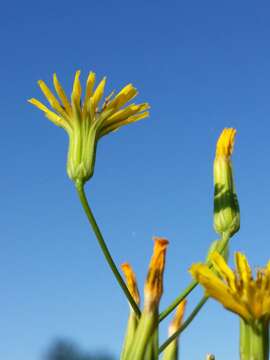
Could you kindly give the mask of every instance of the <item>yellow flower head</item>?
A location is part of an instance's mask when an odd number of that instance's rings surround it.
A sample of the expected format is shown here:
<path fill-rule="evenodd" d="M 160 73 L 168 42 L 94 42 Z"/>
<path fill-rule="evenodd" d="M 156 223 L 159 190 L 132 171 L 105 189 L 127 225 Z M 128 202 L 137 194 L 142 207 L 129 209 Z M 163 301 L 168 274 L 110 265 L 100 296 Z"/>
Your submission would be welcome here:
<path fill-rule="evenodd" d="M 246 257 L 238 251 L 235 255 L 236 270 L 234 271 L 228 266 L 221 255 L 216 251 L 211 258 L 213 266 L 217 273 L 212 271 L 204 264 L 195 264 L 191 266 L 190 272 L 195 279 L 205 288 L 207 294 L 221 303 L 224 307 L 233 312 L 239 314 L 242 318 L 248 322 L 263 318 L 270 319 L 270 261 L 265 268 L 257 270 L 257 276 L 254 278 Z"/>
<path fill-rule="evenodd" d="M 169 329 L 169 336 L 171 336 L 181 327 L 183 318 L 184 316 L 187 300 L 185 299 L 182 301 L 181 301 L 176 310 L 175 316 L 170 324 Z"/>
<path fill-rule="evenodd" d="M 135 302 L 138 304 L 140 303 L 140 298 L 138 289 L 137 285 L 136 276 L 130 264 L 128 263 L 123 263 L 121 266 L 123 272 L 125 276 L 128 289 L 130 292 Z"/>
<path fill-rule="evenodd" d="M 222 132 L 217 142 L 216 151 L 216 156 L 223 156 L 228 158 L 232 155 L 235 137 L 236 133 L 236 129 L 232 128 L 225 128 Z"/>
<path fill-rule="evenodd" d="M 163 293 L 163 275 L 165 266 L 165 262 L 166 250 L 169 243 L 167 239 L 161 238 L 154 238 L 154 245 L 153 254 L 150 262 L 146 281 L 144 289 L 145 303 L 145 307 L 147 311 L 152 311 L 156 309 L 159 303 L 161 297 Z"/>
<path fill-rule="evenodd" d="M 101 102 L 104 92 L 106 82 L 106 78 L 103 78 L 94 91 L 95 79 L 95 74 L 90 72 L 87 79 L 84 98 L 82 100 L 82 89 L 80 81 L 80 71 L 76 71 L 71 98 L 69 100 L 56 75 L 53 76 L 54 89 L 58 97 L 48 88 L 44 81 L 40 80 L 38 83 L 40 88 L 50 105 L 50 109 L 38 100 L 33 98 L 28 101 L 44 112 L 45 116 L 55 124 L 65 129 L 69 136 L 69 149 L 67 165 L 67 171 L 70 178 L 74 181 L 85 182 L 93 175 L 97 142 L 103 136 L 118 129 L 124 125 L 135 122 L 150 115 L 147 110 L 150 106 L 146 103 L 138 104 L 130 104 L 125 107 L 123 107 L 139 93 L 136 90 L 131 83 L 126 86 L 117 94 L 112 93 L 107 97 L 103 103 Z"/>
<path fill-rule="evenodd" d="M 239 230 L 240 226 L 240 215 L 239 206 L 234 183 L 231 159 L 231 155 L 232 155 L 236 130 L 232 128 L 225 128 L 222 132 L 217 142 L 216 151 L 216 156 L 214 162 L 214 227 L 217 233 L 221 236 L 226 232 L 231 236 Z"/>

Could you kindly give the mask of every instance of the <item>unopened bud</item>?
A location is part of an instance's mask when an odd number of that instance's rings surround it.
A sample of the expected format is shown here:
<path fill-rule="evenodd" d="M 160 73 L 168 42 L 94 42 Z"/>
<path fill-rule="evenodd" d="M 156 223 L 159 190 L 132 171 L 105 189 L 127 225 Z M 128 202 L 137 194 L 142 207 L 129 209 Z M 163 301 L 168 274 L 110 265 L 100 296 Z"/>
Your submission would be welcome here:
<path fill-rule="evenodd" d="M 221 235 L 227 232 L 231 236 L 239 230 L 240 226 L 240 215 L 239 206 L 235 189 L 231 159 L 236 131 L 234 128 L 225 128 L 222 132 L 218 140 L 216 150 L 216 156 L 214 162 L 214 227 L 216 232 Z"/>

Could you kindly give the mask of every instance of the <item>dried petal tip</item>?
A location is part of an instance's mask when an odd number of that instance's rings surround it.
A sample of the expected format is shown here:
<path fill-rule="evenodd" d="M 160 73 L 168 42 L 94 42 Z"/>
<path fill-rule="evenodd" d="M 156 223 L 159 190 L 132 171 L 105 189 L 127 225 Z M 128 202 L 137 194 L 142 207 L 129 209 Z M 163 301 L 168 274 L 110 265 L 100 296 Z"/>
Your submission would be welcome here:
<path fill-rule="evenodd" d="M 134 300 L 138 305 L 140 301 L 139 291 L 138 290 L 136 278 L 135 274 L 132 268 L 129 263 L 123 263 L 121 266 L 121 268 L 124 274 L 126 281 L 128 289 L 130 292 Z"/>
<path fill-rule="evenodd" d="M 148 273 L 145 285 L 145 305 L 148 310 L 152 310 L 158 306 L 161 297 L 163 292 L 163 275 L 165 266 L 165 262 L 166 250 L 169 243 L 167 239 L 161 238 L 154 238 L 154 246 L 153 253 L 152 257 L 150 261 Z"/>
<path fill-rule="evenodd" d="M 224 156 L 229 158 L 232 154 L 233 150 L 235 136 L 236 134 L 236 129 L 232 128 L 225 128 L 222 132 L 217 142 L 216 151 L 216 156 Z"/>
<path fill-rule="evenodd" d="M 169 336 L 173 335 L 181 326 L 184 315 L 185 310 L 187 301 L 185 298 L 183 301 L 181 301 L 177 308 L 175 315 L 169 327 Z"/>

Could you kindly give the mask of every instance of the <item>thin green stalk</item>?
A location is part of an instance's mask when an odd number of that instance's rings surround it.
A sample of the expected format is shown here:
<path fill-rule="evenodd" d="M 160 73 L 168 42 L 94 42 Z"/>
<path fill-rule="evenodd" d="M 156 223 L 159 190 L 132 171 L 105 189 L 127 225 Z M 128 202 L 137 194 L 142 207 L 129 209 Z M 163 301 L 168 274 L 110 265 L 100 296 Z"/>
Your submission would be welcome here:
<path fill-rule="evenodd" d="M 178 306 L 181 301 L 185 299 L 198 284 L 199 283 L 195 280 L 193 280 L 187 288 L 172 302 L 170 306 L 159 315 L 159 322 L 160 322 L 164 319 Z"/>
<path fill-rule="evenodd" d="M 194 289 L 198 284 L 197 280 L 193 280 L 179 296 L 169 305 L 167 309 L 160 313 L 159 318 L 159 322 L 160 322 L 164 319 L 177 307 L 179 303 L 187 297 Z M 221 254 L 228 244 L 229 238 L 230 240 L 230 235 L 227 233 L 223 233 L 221 240 L 220 238 L 220 243 L 217 249 L 217 250 Z M 209 266 L 209 268 L 213 268 L 211 262 L 206 262 Z"/>
<path fill-rule="evenodd" d="M 95 234 L 101 249 L 107 262 L 113 273 L 118 283 L 122 289 L 128 300 L 136 315 L 140 318 L 141 312 L 129 291 L 123 279 L 116 266 L 107 246 L 100 230 L 90 207 L 84 190 L 84 186 L 82 182 L 78 182 L 76 185 L 77 192 L 84 210 L 89 221 Z"/>
<path fill-rule="evenodd" d="M 188 326 L 193 320 L 198 313 L 204 305 L 208 299 L 208 297 L 206 296 L 204 296 L 197 305 L 179 329 L 162 344 L 159 349 L 159 353 L 162 353 L 166 347 L 180 335 Z"/>

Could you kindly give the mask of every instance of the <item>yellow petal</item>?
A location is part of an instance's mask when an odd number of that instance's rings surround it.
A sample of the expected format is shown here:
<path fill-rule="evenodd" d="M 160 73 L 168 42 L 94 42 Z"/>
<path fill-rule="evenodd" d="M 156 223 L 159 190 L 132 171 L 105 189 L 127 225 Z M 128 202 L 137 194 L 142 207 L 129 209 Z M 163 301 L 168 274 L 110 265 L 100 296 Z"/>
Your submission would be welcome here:
<path fill-rule="evenodd" d="M 237 269 L 238 275 L 239 273 L 240 278 L 246 285 L 251 281 L 252 277 L 252 272 L 247 260 L 244 254 L 240 253 L 241 252 L 236 252 L 235 257 L 235 261 Z"/>
<path fill-rule="evenodd" d="M 56 114 L 49 109 L 43 104 L 41 102 L 34 98 L 32 98 L 27 101 L 37 107 L 39 109 L 43 111 L 48 119 L 58 126 L 64 127 L 65 124 L 61 117 Z"/>
<path fill-rule="evenodd" d="M 108 108 L 115 108 L 116 110 L 120 108 L 136 96 L 138 93 L 136 88 L 134 88 L 132 84 L 128 84 L 116 95 L 114 99 L 110 101 L 107 107 Z"/>
<path fill-rule="evenodd" d="M 103 95 L 105 86 L 106 84 L 106 77 L 104 77 L 98 85 L 92 97 L 94 109 L 96 111 L 100 101 Z"/>
<path fill-rule="evenodd" d="M 88 100 L 89 100 L 93 92 L 94 84 L 95 84 L 95 80 L 96 76 L 94 72 L 89 72 L 88 78 L 87 78 L 85 94 L 85 98 L 83 106 L 83 118 L 85 114 L 86 113 L 88 104 Z"/>
<path fill-rule="evenodd" d="M 63 89 L 59 81 L 58 80 L 56 73 L 54 73 L 53 78 L 54 86 L 57 94 L 61 100 L 64 107 L 67 113 L 70 115 L 72 114 L 72 111 L 71 106 L 67 97 L 64 90 Z"/>
<path fill-rule="evenodd" d="M 235 283 L 236 280 L 234 272 L 231 270 L 227 264 L 224 259 L 219 253 L 215 251 L 211 256 L 210 259 L 213 265 L 215 270 L 225 279 L 227 283 L 234 292 L 236 290 Z"/>
<path fill-rule="evenodd" d="M 47 86 L 44 81 L 40 80 L 39 79 L 38 83 L 42 92 L 47 99 L 53 109 L 54 109 L 60 114 L 65 117 L 66 117 L 66 113 L 54 95 L 51 91 Z"/>
<path fill-rule="evenodd" d="M 233 151 L 234 142 L 236 133 L 236 129 L 232 128 L 225 128 L 222 132 L 218 140 L 216 148 L 216 156 L 221 156 L 230 157 Z"/>
<path fill-rule="evenodd" d="M 249 320 L 251 316 L 249 312 L 246 308 L 241 302 L 241 301 L 235 298 L 230 292 L 228 287 L 216 276 L 213 273 L 206 265 L 202 264 L 195 264 L 191 266 L 190 272 L 195 279 L 206 289 L 206 293 L 221 303 L 227 309 L 238 314 L 244 318 Z"/>
<path fill-rule="evenodd" d="M 78 70 L 75 75 L 71 97 L 73 103 L 77 105 L 75 106 L 78 108 L 80 108 L 80 104 L 81 98 L 82 90 L 79 77 L 80 77 L 80 70 Z"/>
<path fill-rule="evenodd" d="M 145 111 L 150 108 L 149 104 L 145 103 L 143 104 L 137 104 L 139 105 L 132 104 L 123 109 L 116 112 L 107 118 L 104 122 L 104 126 L 106 126 L 112 124 L 112 123 L 124 120 L 133 115 L 137 113 Z"/>
<path fill-rule="evenodd" d="M 125 125 L 127 125 L 131 123 L 136 122 L 149 116 L 149 112 L 145 111 L 147 112 L 145 112 L 131 116 L 129 118 L 115 122 L 114 123 L 107 126 L 102 127 L 102 129 L 99 136 L 101 137 L 109 133 L 110 132 L 118 130 L 121 127 Z"/>
<path fill-rule="evenodd" d="M 95 82 L 95 80 L 96 76 L 94 72 L 90 72 L 88 76 L 86 86 L 85 99 L 87 99 L 92 95 Z"/>

